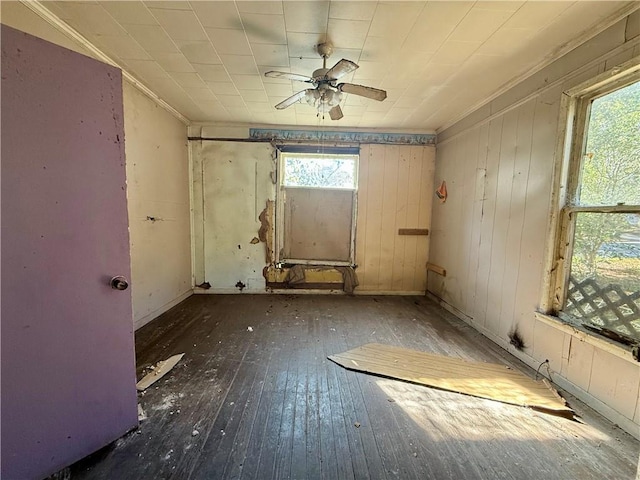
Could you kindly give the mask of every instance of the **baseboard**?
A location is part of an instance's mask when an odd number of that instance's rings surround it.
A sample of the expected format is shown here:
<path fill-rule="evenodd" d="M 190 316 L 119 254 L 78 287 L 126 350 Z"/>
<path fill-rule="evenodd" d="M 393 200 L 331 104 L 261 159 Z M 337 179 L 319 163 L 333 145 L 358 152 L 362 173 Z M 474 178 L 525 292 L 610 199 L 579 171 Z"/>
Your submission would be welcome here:
<path fill-rule="evenodd" d="M 150 313 L 141 318 L 134 321 L 134 329 L 136 330 L 140 328 L 148 323 L 157 317 L 175 306 L 193 294 L 195 292 L 190 289 L 189 290 L 167 303 L 156 309 Z"/>
<path fill-rule="evenodd" d="M 565 378 L 558 372 L 552 370 L 552 381 L 561 389 L 574 396 L 629 434 L 640 441 L 640 429 L 637 424 L 610 407 L 586 391 L 572 383 Z M 507 341 L 473 321 L 473 319 L 431 292 L 427 292 L 426 296 L 431 299 L 449 312 L 475 329 L 484 336 L 535 370 L 539 367 L 540 361 L 523 352 L 516 349 Z"/>
<path fill-rule="evenodd" d="M 196 294 L 288 294 L 292 295 L 303 294 L 332 295 L 347 295 L 342 289 L 315 289 L 293 288 L 282 289 L 276 288 L 253 290 L 245 289 L 241 292 L 236 288 L 218 288 L 202 289 L 196 288 L 193 293 Z M 385 295 L 394 296 L 425 296 L 425 291 L 388 291 L 384 290 L 376 291 L 360 291 L 356 289 L 353 295 L 360 296 L 381 296 Z"/>

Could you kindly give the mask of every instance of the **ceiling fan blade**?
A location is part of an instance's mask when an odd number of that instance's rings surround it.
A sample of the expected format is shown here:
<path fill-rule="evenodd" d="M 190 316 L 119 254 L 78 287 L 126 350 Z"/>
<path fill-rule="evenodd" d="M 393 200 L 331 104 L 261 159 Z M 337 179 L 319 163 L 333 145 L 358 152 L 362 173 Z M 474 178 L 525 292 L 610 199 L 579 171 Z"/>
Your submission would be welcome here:
<path fill-rule="evenodd" d="M 371 87 L 347 83 L 340 83 L 337 87 L 340 91 L 380 101 L 383 101 L 387 96 L 386 91 L 378 89 Z"/>
<path fill-rule="evenodd" d="M 331 119 L 334 120 L 338 120 L 342 118 L 343 118 L 343 113 L 339 105 L 336 105 L 336 106 L 330 109 L 329 114 Z"/>
<path fill-rule="evenodd" d="M 347 74 L 359 68 L 359 66 L 353 62 L 345 59 L 341 59 L 325 74 L 325 78 L 330 79 L 338 79 Z"/>
<path fill-rule="evenodd" d="M 275 78 L 280 78 L 287 79 L 304 82 L 313 83 L 313 79 L 310 77 L 304 75 L 286 72 L 274 71 L 269 71 L 264 73 L 266 77 Z"/>
<path fill-rule="evenodd" d="M 281 110 L 286 108 L 292 105 L 297 102 L 305 96 L 306 92 L 306 90 L 301 90 L 303 91 L 298 92 L 290 97 L 289 97 L 275 106 L 275 108 Z"/>

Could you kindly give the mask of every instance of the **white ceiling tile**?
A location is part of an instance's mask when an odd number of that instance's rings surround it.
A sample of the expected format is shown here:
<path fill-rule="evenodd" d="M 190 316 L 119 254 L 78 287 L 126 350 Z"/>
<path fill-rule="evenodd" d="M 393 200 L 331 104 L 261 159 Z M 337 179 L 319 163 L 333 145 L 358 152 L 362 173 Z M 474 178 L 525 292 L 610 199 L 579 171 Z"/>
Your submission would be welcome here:
<path fill-rule="evenodd" d="M 223 106 L 228 107 L 244 107 L 245 105 L 244 101 L 240 95 L 220 95 L 216 94 L 217 99 Z M 231 109 L 230 112 L 231 114 Z"/>
<path fill-rule="evenodd" d="M 285 22 L 287 32 L 316 33 L 324 34 L 327 29 L 327 25 L 329 5 L 329 1 L 316 1 L 312 2 L 298 1 L 284 1 L 284 6 Z"/>
<path fill-rule="evenodd" d="M 376 101 L 372 101 L 367 107 L 367 112 L 378 114 L 384 114 L 390 110 L 394 106 L 394 102 L 388 98 L 380 102 Z"/>
<path fill-rule="evenodd" d="M 329 15 L 330 19 L 361 20 L 371 21 L 377 6 L 377 2 L 369 1 L 332 1 L 330 5 Z"/>
<path fill-rule="evenodd" d="M 322 68 L 322 58 L 318 56 L 317 58 L 305 58 L 289 57 L 290 69 L 291 72 L 310 76 L 317 69 Z"/>
<path fill-rule="evenodd" d="M 522 45 L 528 44 L 530 39 L 536 34 L 536 30 L 532 29 L 518 28 L 500 28 L 488 39 L 481 45 L 477 51 L 479 54 L 507 56 L 517 50 Z"/>
<path fill-rule="evenodd" d="M 539 29 L 547 25 L 558 17 L 558 16 L 569 8 L 573 2 L 556 1 L 538 2 L 528 1 L 505 22 L 505 27 L 514 28 L 531 28 L 536 27 Z"/>
<path fill-rule="evenodd" d="M 446 1 L 412 2 L 361 2 L 336 0 L 332 2 L 248 2 L 240 0 L 207 2 L 150 2 L 151 10 L 142 2 L 48 2 L 44 4 L 172 105 L 191 120 L 290 125 L 428 129 L 433 130 L 460 117 L 512 79 L 544 61 L 580 35 L 594 30 L 597 23 L 628 6 L 628 2 Z M 316 118 L 314 109 L 303 103 L 279 112 L 272 106 L 310 85 L 301 82 L 263 77 L 265 71 L 273 70 L 310 75 L 323 64 L 314 47 L 322 41 L 332 40 L 334 51 L 326 63 L 329 68 L 342 57 L 355 62 L 362 67 L 340 81 L 387 89 L 388 98 L 381 102 L 346 94 L 342 107 L 345 115 L 338 123 Z M 223 95 L 226 108 L 215 97 Z M 204 28 L 212 30 L 211 39 Z"/>
<path fill-rule="evenodd" d="M 207 102 L 215 102 L 217 101 L 216 97 L 212 91 L 208 88 L 187 88 L 185 90 L 192 99 L 199 104 Z"/>
<path fill-rule="evenodd" d="M 213 2 L 205 1 L 192 1 L 191 4 L 193 9 L 201 23 L 205 27 L 233 29 L 242 29 L 242 25 L 238 11 L 235 2 L 229 1 L 217 1 Z"/>
<path fill-rule="evenodd" d="M 351 94 L 345 94 L 345 99 L 342 103 L 344 105 L 360 107 L 367 107 L 372 100 L 367 98 Z"/>
<path fill-rule="evenodd" d="M 422 103 L 423 99 L 418 97 L 409 97 L 404 95 L 395 102 L 394 107 L 403 108 L 417 108 Z"/>
<path fill-rule="evenodd" d="M 144 3 L 148 8 L 152 8 L 174 10 L 191 10 L 191 4 L 187 1 L 167 1 L 164 0 L 160 1 L 145 1 Z"/>
<path fill-rule="evenodd" d="M 363 47 L 361 58 L 363 60 L 374 62 L 391 62 L 398 54 L 404 39 L 397 37 L 382 37 L 368 36 Z"/>
<path fill-rule="evenodd" d="M 218 54 L 241 55 L 251 55 L 251 49 L 244 31 L 242 30 L 220 29 L 207 28 L 206 31 Z"/>
<path fill-rule="evenodd" d="M 382 62 L 360 61 L 358 63 L 359 67 L 354 74 L 354 81 L 359 78 L 366 79 L 372 79 L 374 78 L 381 79 L 388 73 L 391 66 L 389 63 Z"/>
<path fill-rule="evenodd" d="M 231 79 L 227 72 L 225 67 L 221 64 L 216 65 L 202 64 L 192 64 L 202 79 L 206 82 L 231 82 Z"/>
<path fill-rule="evenodd" d="M 496 1 L 484 0 L 477 5 L 484 10 L 490 10 L 507 11 L 514 12 L 518 10 L 526 1 L 507 0 L 509 1 L 502 0 Z"/>
<path fill-rule="evenodd" d="M 252 50 L 257 63 L 288 67 L 289 63 L 288 50 L 286 45 L 252 44 Z"/>
<path fill-rule="evenodd" d="M 283 6 L 281 1 L 243 1 L 245 0 L 237 2 L 238 10 L 243 13 L 268 14 L 275 14 L 275 15 L 283 13 Z"/>
<path fill-rule="evenodd" d="M 493 34 L 514 13 L 508 11 L 486 10 L 482 9 L 482 2 L 478 6 L 474 7 L 457 26 L 449 38 L 449 40 L 469 41 L 478 41 L 483 42 Z"/>
<path fill-rule="evenodd" d="M 187 60 L 193 64 L 208 64 L 213 65 L 222 63 L 212 44 L 209 41 L 201 42 L 177 41 L 178 45 L 181 51 L 187 59 Z"/>
<path fill-rule="evenodd" d="M 240 94 L 244 100 L 247 105 L 257 102 L 260 104 L 268 102 L 268 98 L 264 90 L 265 89 L 259 90 L 249 90 L 239 89 Z"/>
<path fill-rule="evenodd" d="M 370 25 L 369 21 L 346 20 L 340 19 L 330 19 L 328 25 L 328 35 L 334 46 L 346 49 L 362 49 L 364 45 L 367 34 Z"/>
<path fill-rule="evenodd" d="M 155 52 L 176 53 L 179 51 L 176 45 L 160 26 L 144 25 L 133 25 L 127 27 L 129 33 L 143 48 L 149 52 Z"/>
<path fill-rule="evenodd" d="M 286 45 L 287 41 L 284 19 L 284 15 L 266 15 L 247 13 L 242 13 L 241 16 L 243 26 L 249 40 L 252 44 L 261 43 Z"/>
<path fill-rule="evenodd" d="M 262 80 L 259 75 L 232 75 L 231 78 L 233 82 L 238 89 L 247 90 L 259 90 L 264 91 Z"/>
<path fill-rule="evenodd" d="M 343 112 L 345 115 L 354 116 L 361 116 L 366 112 L 367 108 L 367 106 L 350 105 L 346 105 L 342 107 Z M 370 102 L 375 102 L 377 101 L 373 100 L 369 99 Z"/>
<path fill-rule="evenodd" d="M 391 2 L 389 3 L 379 3 L 377 7 L 373 18 L 371 24 L 369 35 L 381 37 L 405 37 L 415 22 L 425 6 L 423 2 Z"/>
<path fill-rule="evenodd" d="M 214 94 L 219 95 L 238 95 L 239 93 L 236 87 L 233 83 L 229 82 L 207 82 L 208 86 Z"/>
<path fill-rule="evenodd" d="M 274 106 L 268 103 L 268 99 L 263 102 L 254 100 L 248 101 L 246 97 L 243 96 L 248 108 L 252 113 L 269 113 L 275 110 Z"/>
<path fill-rule="evenodd" d="M 104 52 L 110 55 L 125 59 L 151 60 L 151 56 L 129 35 L 115 36 L 110 36 L 98 35 L 93 38 L 97 45 L 97 46 L 101 47 Z"/>
<path fill-rule="evenodd" d="M 154 25 L 158 24 L 155 18 L 142 2 L 126 1 L 102 1 L 100 3 L 103 8 L 109 12 L 111 16 L 117 20 L 121 24 Z"/>
<path fill-rule="evenodd" d="M 103 6 L 96 4 L 89 4 L 69 2 L 64 5 L 65 10 L 69 15 L 68 23 L 72 26 L 93 34 L 116 36 L 126 34 L 126 32 L 120 24 L 104 10 Z"/>
<path fill-rule="evenodd" d="M 172 78 L 174 78 L 178 84 L 185 88 L 207 88 L 207 85 L 197 73 L 189 72 L 172 72 Z"/>
<path fill-rule="evenodd" d="M 133 73 L 143 78 L 143 79 L 157 77 L 168 77 L 168 74 L 157 62 L 149 60 L 126 60 L 126 64 L 130 69 Z"/>
<path fill-rule="evenodd" d="M 320 58 L 316 48 L 317 45 L 325 40 L 325 34 L 288 32 L 287 35 L 289 54 L 291 57 L 316 58 Z"/>
<path fill-rule="evenodd" d="M 173 40 L 181 40 L 202 41 L 207 40 L 206 34 L 193 11 L 180 10 L 160 9 L 154 8 L 150 11 Z"/>
<path fill-rule="evenodd" d="M 294 93 L 291 85 L 273 84 L 266 84 L 264 85 L 266 93 L 270 97 L 283 97 L 285 98 L 290 96 Z"/>
<path fill-rule="evenodd" d="M 257 74 L 258 72 L 254 57 L 250 55 L 220 55 L 221 59 L 229 74 Z"/>
<path fill-rule="evenodd" d="M 434 53 L 440 46 L 454 30 L 467 14 L 473 6 L 474 2 L 429 2 L 418 18 L 406 39 L 403 47 L 414 51 Z"/>
<path fill-rule="evenodd" d="M 158 53 L 154 55 L 154 59 L 168 72 L 195 72 L 194 68 L 182 53 Z"/>
<path fill-rule="evenodd" d="M 473 52 L 476 51 L 481 44 L 481 42 L 454 41 L 450 40 L 443 44 L 441 48 L 432 56 L 430 64 L 443 64 L 458 65 L 463 63 L 466 59 L 470 57 Z"/>

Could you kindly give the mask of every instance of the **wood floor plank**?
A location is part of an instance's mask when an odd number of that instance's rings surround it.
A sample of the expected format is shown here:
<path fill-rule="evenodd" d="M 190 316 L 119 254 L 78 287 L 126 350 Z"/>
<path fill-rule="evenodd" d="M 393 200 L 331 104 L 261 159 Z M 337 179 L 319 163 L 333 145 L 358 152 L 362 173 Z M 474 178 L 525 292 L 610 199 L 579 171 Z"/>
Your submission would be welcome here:
<path fill-rule="evenodd" d="M 244 294 L 240 295 L 199 295 L 191 297 L 136 332 L 137 378 L 141 378 L 151 365 L 174 354 L 185 353 L 183 360 L 138 397 L 147 417 L 136 430 L 68 469 L 72 480 L 221 479 L 356 479 L 375 478 L 452 480 L 457 479 L 631 479 L 635 479 L 640 443 L 570 396 L 566 398 L 586 423 L 573 422 L 524 408 L 349 371 L 327 360 L 328 356 L 369 343 L 379 343 L 475 361 L 502 364 L 531 375 L 532 369 L 423 297 L 366 297 Z"/>

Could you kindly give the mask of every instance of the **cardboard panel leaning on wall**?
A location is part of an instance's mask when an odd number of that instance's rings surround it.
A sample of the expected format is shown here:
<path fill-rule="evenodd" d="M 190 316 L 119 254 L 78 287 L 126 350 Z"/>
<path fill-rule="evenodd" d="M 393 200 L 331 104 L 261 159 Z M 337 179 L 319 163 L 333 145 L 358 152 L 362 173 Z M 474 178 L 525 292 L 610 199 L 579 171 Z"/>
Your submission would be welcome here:
<path fill-rule="evenodd" d="M 265 293 L 264 267 L 271 262 L 267 257 L 265 243 L 261 242 L 256 243 L 261 225 L 259 217 L 269 201 L 274 201 L 276 189 L 275 180 L 276 165 L 274 148 L 268 143 L 257 143 L 218 141 L 203 141 L 199 147 L 201 157 L 199 162 L 193 162 L 200 169 L 194 172 L 194 178 L 202 176 L 202 203 L 194 202 L 194 218 L 201 216 L 204 226 L 200 234 L 196 228 L 196 236 L 202 235 L 203 239 L 195 238 L 196 250 L 195 264 L 204 263 L 204 278 L 211 286 L 207 293 L 234 293 L 239 291 L 259 293 Z M 194 197 L 199 196 L 194 190 Z"/>
<path fill-rule="evenodd" d="M 191 264 L 189 166 L 186 126 L 126 81 L 123 86 L 124 98 L 124 114 L 127 185 L 131 247 L 131 284 L 135 327 L 138 328 L 181 301 L 192 293 Z"/>

